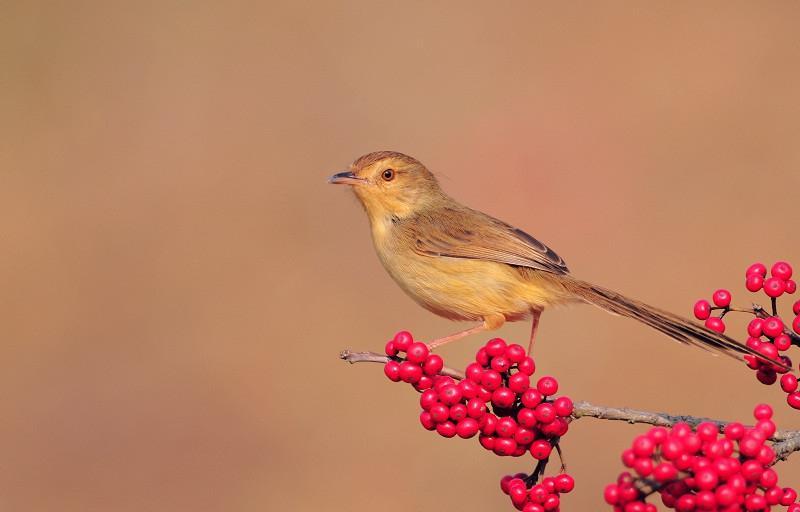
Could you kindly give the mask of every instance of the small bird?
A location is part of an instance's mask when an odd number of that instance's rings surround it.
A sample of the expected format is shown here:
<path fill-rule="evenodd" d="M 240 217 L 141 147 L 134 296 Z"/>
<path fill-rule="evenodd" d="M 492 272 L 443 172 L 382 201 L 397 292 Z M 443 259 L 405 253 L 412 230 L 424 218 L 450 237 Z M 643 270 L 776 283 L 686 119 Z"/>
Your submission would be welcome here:
<path fill-rule="evenodd" d="M 747 353 L 764 357 L 740 342 L 681 317 L 571 276 L 564 260 L 543 243 L 521 230 L 488 215 L 462 205 L 443 192 L 434 174 L 415 158 L 394 151 L 380 151 L 367 154 L 355 160 L 348 171 L 330 176 L 329 183 L 350 185 L 368 216 L 374 245 L 381 262 L 398 285 L 419 304 L 435 314 L 452 320 L 481 321 L 477 326 L 428 342 L 429 347 L 433 348 L 477 332 L 495 330 L 506 322 L 533 318 L 528 351 L 532 348 L 542 310 L 552 306 L 577 303 L 589 303 L 612 313 L 638 320 L 680 342 L 734 356 Z"/>

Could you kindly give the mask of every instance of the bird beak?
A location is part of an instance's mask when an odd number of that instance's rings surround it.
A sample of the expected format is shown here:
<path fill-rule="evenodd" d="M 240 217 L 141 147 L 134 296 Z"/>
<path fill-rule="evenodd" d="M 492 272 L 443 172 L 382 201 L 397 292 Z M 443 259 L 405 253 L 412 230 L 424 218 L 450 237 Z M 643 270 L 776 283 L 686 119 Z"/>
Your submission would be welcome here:
<path fill-rule="evenodd" d="M 331 176 L 328 181 L 331 184 L 338 184 L 357 185 L 362 183 L 366 181 L 366 180 L 362 178 L 358 178 L 353 172 L 349 171 L 340 172 Z"/>

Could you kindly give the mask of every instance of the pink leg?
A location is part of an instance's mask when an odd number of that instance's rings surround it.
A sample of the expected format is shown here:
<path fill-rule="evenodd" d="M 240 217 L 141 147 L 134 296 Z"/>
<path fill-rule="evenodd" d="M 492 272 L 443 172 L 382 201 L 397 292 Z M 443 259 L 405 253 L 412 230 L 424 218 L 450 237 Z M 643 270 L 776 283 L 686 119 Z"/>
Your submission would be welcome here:
<path fill-rule="evenodd" d="M 528 355 L 531 354 L 539 324 L 539 320 L 541 315 L 541 310 L 532 310 L 532 322 L 531 333 L 528 348 Z"/>
<path fill-rule="evenodd" d="M 440 346 L 473 334 L 486 330 L 494 330 L 502 326 L 505 321 L 505 316 L 498 314 L 494 315 L 489 315 L 485 317 L 483 323 L 465 330 L 440 338 L 431 341 L 428 344 L 429 349 L 433 349 Z"/>

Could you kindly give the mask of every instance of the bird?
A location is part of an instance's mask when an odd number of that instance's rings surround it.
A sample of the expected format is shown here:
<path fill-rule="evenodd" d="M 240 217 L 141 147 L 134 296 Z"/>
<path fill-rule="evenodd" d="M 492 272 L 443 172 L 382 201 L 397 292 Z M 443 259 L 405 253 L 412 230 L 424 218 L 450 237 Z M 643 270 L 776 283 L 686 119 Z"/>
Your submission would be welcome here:
<path fill-rule="evenodd" d="M 528 353 L 532 350 L 542 311 L 555 306 L 588 303 L 611 313 L 639 321 L 682 343 L 739 358 L 744 353 L 766 358 L 746 345 L 680 316 L 572 276 L 564 260 L 548 246 L 527 233 L 501 220 L 463 205 L 445 193 L 434 174 L 417 159 L 397 151 L 376 151 L 357 158 L 346 171 L 338 172 L 329 178 L 329 183 L 350 186 L 368 218 L 374 247 L 381 262 L 394 281 L 417 303 L 434 314 L 451 320 L 480 322 L 470 328 L 430 341 L 427 346 L 432 349 L 479 332 L 496 330 L 507 322 L 531 319 Z M 786 368 L 782 363 L 769 359 L 774 365 Z"/>

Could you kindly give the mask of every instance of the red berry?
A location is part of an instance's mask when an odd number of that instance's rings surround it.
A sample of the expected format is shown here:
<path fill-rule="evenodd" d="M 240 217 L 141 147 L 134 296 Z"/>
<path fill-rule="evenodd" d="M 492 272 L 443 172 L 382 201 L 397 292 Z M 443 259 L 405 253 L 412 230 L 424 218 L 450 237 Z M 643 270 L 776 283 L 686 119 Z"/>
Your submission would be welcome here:
<path fill-rule="evenodd" d="M 780 385 L 782 390 L 787 393 L 792 393 L 798 390 L 798 381 L 797 377 L 792 374 L 787 373 L 781 377 L 780 381 Z"/>
<path fill-rule="evenodd" d="M 512 479 L 516 478 L 512 475 L 506 475 L 500 479 L 500 486 L 501 490 L 504 494 L 508 494 L 509 492 L 509 483 Z"/>
<path fill-rule="evenodd" d="M 695 485 L 701 490 L 709 490 L 713 489 L 717 486 L 718 480 L 718 475 L 714 470 L 709 468 L 698 471 L 695 475 Z"/>
<path fill-rule="evenodd" d="M 748 291 L 752 292 L 756 292 L 762 289 L 764 282 L 764 277 L 756 274 L 751 274 L 746 277 L 745 285 Z"/>
<path fill-rule="evenodd" d="M 494 370 L 486 370 L 483 374 L 481 380 L 481 385 L 489 391 L 493 391 L 498 388 L 502 385 L 502 377 L 498 371 Z"/>
<path fill-rule="evenodd" d="M 444 363 L 442 357 L 438 355 L 434 354 L 428 355 L 423 364 L 422 368 L 425 375 L 432 376 L 436 375 L 443 369 Z"/>
<path fill-rule="evenodd" d="M 462 393 L 457 385 L 448 385 L 441 388 L 438 393 L 439 399 L 442 403 L 448 406 L 452 406 L 461 401 L 462 397 Z"/>
<path fill-rule="evenodd" d="M 746 271 L 746 275 L 756 274 L 762 276 L 760 277 L 765 277 L 767 272 L 766 266 L 762 263 L 754 263 L 748 267 Z"/>
<path fill-rule="evenodd" d="M 561 417 L 567 417 L 571 415 L 574 409 L 574 405 L 571 399 L 565 396 L 563 396 L 556 399 L 553 403 L 554 408 L 557 415 Z"/>
<path fill-rule="evenodd" d="M 800 299 L 793 304 L 792 310 L 795 315 L 800 315 Z"/>
<path fill-rule="evenodd" d="M 662 462 L 656 466 L 653 470 L 652 474 L 654 479 L 659 482 L 663 483 L 664 482 L 670 481 L 676 478 L 678 474 L 678 472 L 674 465 L 668 462 Z"/>
<path fill-rule="evenodd" d="M 778 297 L 784 293 L 786 288 L 785 281 L 776 277 L 770 277 L 764 281 L 763 288 L 765 293 L 770 297 L 774 298 Z"/>
<path fill-rule="evenodd" d="M 510 361 L 515 364 L 519 363 L 526 357 L 526 353 L 524 348 L 518 344 L 511 344 L 506 347 L 505 352 L 505 356 Z"/>
<path fill-rule="evenodd" d="M 782 261 L 778 261 L 772 266 L 771 271 L 771 275 L 784 281 L 790 279 L 792 275 L 792 268 L 790 264 L 786 262 Z"/>
<path fill-rule="evenodd" d="M 709 329 L 720 333 L 724 333 L 725 327 L 724 321 L 720 318 L 716 317 L 709 317 L 705 322 L 705 326 Z"/>
<path fill-rule="evenodd" d="M 699 510 L 717 510 L 716 503 L 716 499 L 714 493 L 708 490 L 699 491 L 696 495 L 696 508 Z"/>
<path fill-rule="evenodd" d="M 559 509 L 560 500 L 557 494 L 549 494 L 546 498 L 542 505 L 545 511 L 554 511 Z"/>
<path fill-rule="evenodd" d="M 669 432 L 666 428 L 662 427 L 654 427 L 649 430 L 646 435 L 652 439 L 656 444 L 660 444 L 664 442 L 668 438 Z"/>
<path fill-rule="evenodd" d="M 488 341 L 485 346 L 486 353 L 488 356 L 493 358 L 504 354 L 507 346 L 506 342 L 500 338 L 495 338 Z"/>
<path fill-rule="evenodd" d="M 634 454 L 638 457 L 650 457 L 654 452 L 656 446 L 654 441 L 649 437 L 645 435 L 640 435 L 635 438 L 632 447 Z"/>
<path fill-rule="evenodd" d="M 494 449 L 493 448 L 494 453 L 500 456 L 509 456 L 513 455 L 517 448 L 517 443 L 513 439 L 509 438 L 495 438 Z"/>
<path fill-rule="evenodd" d="M 475 419 L 481 419 L 486 412 L 486 406 L 484 402 L 477 398 L 473 398 L 468 400 L 466 405 L 467 409 L 467 415 Z"/>
<path fill-rule="evenodd" d="M 800 334 L 800 314 L 799 313 L 794 319 L 792 323 L 792 327 L 795 333 Z"/>
<path fill-rule="evenodd" d="M 527 499 L 527 490 L 523 484 L 514 486 L 509 488 L 509 495 L 513 504 L 516 506 L 521 506 Z"/>
<path fill-rule="evenodd" d="M 438 403 L 438 394 L 435 390 L 429 389 L 420 394 L 420 405 L 424 411 L 429 411 L 432 406 Z"/>
<path fill-rule="evenodd" d="M 465 370 L 465 375 L 467 379 L 476 384 L 480 384 L 484 371 L 484 369 L 479 363 L 475 362 L 468 365 Z"/>
<path fill-rule="evenodd" d="M 449 418 L 456 422 L 456 423 L 466 418 L 467 416 L 467 410 L 466 405 L 462 404 L 461 402 L 450 407 Z"/>
<path fill-rule="evenodd" d="M 489 364 L 489 357 L 484 346 L 477 351 L 475 358 L 475 361 L 483 367 L 487 367 Z"/>
<path fill-rule="evenodd" d="M 508 387 L 515 393 L 520 395 L 526 391 L 530 386 L 530 377 L 520 372 L 518 372 L 508 378 Z"/>
<path fill-rule="evenodd" d="M 536 366 L 534 360 L 530 357 L 525 357 L 518 365 L 519 372 L 531 376 L 535 371 Z"/>
<path fill-rule="evenodd" d="M 604 499 L 607 504 L 612 505 L 617 505 L 619 501 L 620 496 L 619 487 L 615 484 L 610 484 L 605 487 L 604 492 Z"/>
<path fill-rule="evenodd" d="M 760 420 L 767 420 L 773 417 L 773 411 L 772 407 L 767 404 L 759 404 L 754 408 L 754 412 L 753 414 L 755 419 Z"/>
<path fill-rule="evenodd" d="M 394 382 L 398 382 L 401 380 L 400 373 L 400 363 L 390 360 L 385 364 L 384 369 L 384 373 L 390 380 Z"/>
<path fill-rule="evenodd" d="M 786 281 L 786 293 L 790 294 L 794 294 L 797 290 L 797 285 L 796 281 L 790 279 Z"/>
<path fill-rule="evenodd" d="M 393 340 L 395 348 L 400 351 L 406 351 L 413 341 L 412 335 L 407 331 L 400 331 L 394 336 Z"/>
<path fill-rule="evenodd" d="M 777 375 L 775 371 L 771 368 L 762 367 L 756 372 L 756 377 L 758 381 L 765 385 L 770 385 L 774 384 L 777 380 Z"/>
<path fill-rule="evenodd" d="M 773 449 L 769 446 L 764 445 L 761 448 L 757 456 L 757 461 L 763 466 L 768 466 L 772 464 L 775 460 L 775 453 Z"/>
<path fill-rule="evenodd" d="M 764 320 L 760 318 L 755 318 L 749 322 L 747 330 L 748 330 L 748 335 L 754 338 L 758 338 L 762 335 L 763 331 L 763 326 Z"/>
<path fill-rule="evenodd" d="M 436 425 L 436 431 L 442 436 L 446 438 L 451 438 L 455 436 L 457 432 L 456 427 L 454 423 L 450 421 L 445 421 Z"/>
<path fill-rule="evenodd" d="M 505 409 L 512 407 L 516 399 L 516 395 L 513 391 L 506 387 L 499 387 L 493 392 L 491 401 L 494 406 Z"/>
<path fill-rule="evenodd" d="M 413 384 L 414 389 L 421 392 L 428 389 L 432 388 L 433 384 L 433 379 L 429 376 L 422 374 L 418 381 Z"/>
<path fill-rule="evenodd" d="M 763 333 L 770 338 L 774 338 L 784 331 L 784 325 L 780 318 L 776 317 L 769 317 L 763 322 L 762 327 Z"/>
<path fill-rule="evenodd" d="M 469 399 L 476 398 L 479 392 L 480 386 L 469 380 L 461 380 L 457 385 L 462 394 L 462 398 Z"/>
<path fill-rule="evenodd" d="M 696 496 L 692 494 L 684 494 L 677 501 L 675 509 L 680 512 L 689 512 L 695 510 L 696 506 Z"/>
<path fill-rule="evenodd" d="M 449 408 L 445 405 L 438 402 L 431 406 L 429 410 L 431 417 L 434 422 L 439 423 L 446 421 L 449 417 L 450 412 Z"/>
<path fill-rule="evenodd" d="M 800 409 L 800 392 L 796 391 L 788 394 L 787 397 L 787 402 L 789 406 L 795 409 Z"/>
<path fill-rule="evenodd" d="M 709 422 L 702 422 L 696 427 L 696 431 L 701 440 L 705 442 L 715 441 L 719 430 L 716 424 Z"/>
<path fill-rule="evenodd" d="M 524 407 L 532 409 L 534 408 L 542 402 L 543 398 L 542 394 L 538 390 L 533 388 L 530 388 L 524 392 L 521 397 L 521 401 Z"/>
<path fill-rule="evenodd" d="M 391 340 L 386 343 L 385 348 L 385 354 L 389 356 L 396 356 L 398 352 L 398 351 L 393 340 Z"/>
<path fill-rule="evenodd" d="M 457 423 L 456 428 L 456 432 L 459 437 L 464 438 L 470 438 L 474 436 L 478 433 L 479 429 L 478 423 L 475 419 L 471 418 L 464 418 Z"/>
<path fill-rule="evenodd" d="M 535 426 L 537 422 L 534 410 L 529 408 L 523 408 L 518 411 L 517 416 L 517 420 L 519 424 L 526 428 L 531 428 Z"/>
<path fill-rule="evenodd" d="M 773 339 L 773 343 L 779 351 L 783 351 L 788 350 L 791 346 L 791 338 L 786 333 L 781 333 Z"/>
<path fill-rule="evenodd" d="M 696 302 L 694 306 L 694 313 L 695 317 L 699 320 L 704 320 L 708 319 L 710 315 L 711 309 L 710 303 L 706 299 L 701 299 Z"/>
<path fill-rule="evenodd" d="M 761 475 L 759 482 L 760 486 L 766 489 L 772 488 L 776 486 L 778 481 L 778 476 L 776 472 L 772 469 L 765 469 Z"/>
<path fill-rule="evenodd" d="M 767 506 L 766 500 L 764 496 L 756 494 L 749 494 L 745 499 L 745 506 L 746 510 L 751 511 L 757 511 L 764 510 Z"/>
<path fill-rule="evenodd" d="M 432 416 L 428 411 L 422 411 L 419 418 L 422 425 L 426 430 L 434 430 L 436 427 L 436 422 L 433 421 Z"/>
<path fill-rule="evenodd" d="M 558 382 L 554 377 L 546 376 L 539 379 L 537 383 L 537 390 L 545 396 L 551 396 L 555 394 L 558 390 Z"/>
<path fill-rule="evenodd" d="M 533 457 L 538 460 L 542 460 L 548 458 L 552 450 L 552 446 L 545 440 L 541 439 L 533 442 L 530 448 L 530 452 Z"/>
<path fill-rule="evenodd" d="M 572 491 L 575 486 L 575 482 L 573 478 L 568 474 L 564 473 L 555 477 L 555 488 L 556 492 L 563 493 L 568 493 Z"/>
<path fill-rule="evenodd" d="M 510 417 L 503 417 L 498 420 L 496 427 L 496 432 L 500 437 L 509 438 L 513 436 L 517 432 L 518 426 L 514 419 Z"/>
<path fill-rule="evenodd" d="M 719 307 L 727 307 L 730 305 L 732 297 L 730 292 L 725 289 L 720 289 L 713 292 L 712 299 L 715 305 Z"/>
<path fill-rule="evenodd" d="M 755 457 L 763 444 L 763 441 L 749 434 L 739 441 L 739 450 L 741 454 L 747 457 Z"/>
<path fill-rule="evenodd" d="M 494 414 L 486 412 L 488 413 L 484 414 L 479 422 L 481 429 L 481 433 L 488 435 L 492 435 L 495 433 L 498 421 L 498 418 Z"/>
<path fill-rule="evenodd" d="M 500 373 L 503 373 L 508 371 L 512 363 L 504 356 L 501 355 L 493 358 L 490 363 L 490 368 Z"/>
<path fill-rule="evenodd" d="M 429 353 L 428 347 L 423 343 L 415 342 L 410 344 L 406 350 L 407 356 L 406 355 L 407 360 L 413 363 L 419 364 L 424 362 L 427 357 Z"/>
<path fill-rule="evenodd" d="M 552 422 L 556 417 L 556 413 L 553 405 L 549 403 L 542 403 L 535 407 L 535 416 L 538 422 L 543 424 Z"/>
<path fill-rule="evenodd" d="M 756 424 L 756 429 L 758 429 L 765 437 L 770 438 L 775 432 L 775 423 L 771 420 L 759 420 Z"/>
<path fill-rule="evenodd" d="M 783 488 L 783 495 L 781 499 L 780 504 L 784 506 L 787 506 L 795 502 L 798 496 L 797 492 L 791 488 Z"/>

